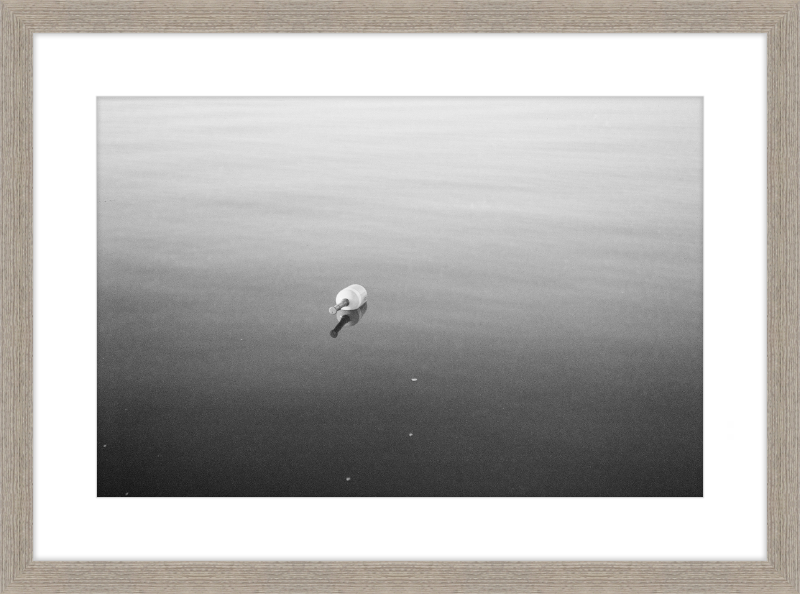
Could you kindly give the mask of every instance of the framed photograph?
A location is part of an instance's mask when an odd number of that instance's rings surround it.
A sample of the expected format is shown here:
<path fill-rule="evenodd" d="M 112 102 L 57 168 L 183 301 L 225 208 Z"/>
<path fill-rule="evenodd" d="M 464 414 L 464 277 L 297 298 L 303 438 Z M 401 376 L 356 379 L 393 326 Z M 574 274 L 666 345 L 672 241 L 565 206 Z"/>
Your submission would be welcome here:
<path fill-rule="evenodd" d="M 797 6 L 705 3 L 592 7 L 481 3 L 383 6 L 261 3 L 223 7 L 201 5 L 38 3 L 3 4 L 3 500 L 3 588 L 36 591 L 196 590 L 225 588 L 238 591 L 597 591 L 796 591 L 797 142 Z M 152 92 L 129 70 L 127 87 L 96 86 L 89 109 L 75 117 L 75 154 L 92 142 L 95 239 L 73 227 L 96 258 L 96 301 L 82 299 L 85 275 L 75 271 L 59 311 L 42 307 L 40 295 L 69 277 L 41 274 L 60 251 L 59 270 L 69 269 L 71 239 L 59 251 L 40 243 L 59 224 L 69 226 L 68 205 L 32 197 L 54 194 L 53 156 L 74 171 L 69 148 L 48 149 L 46 130 L 60 112 L 35 107 L 58 95 L 68 110 L 72 95 L 54 85 L 33 66 L 71 73 L 58 84 L 80 86 L 81 49 L 53 53 L 47 33 L 207 33 L 718 33 L 756 33 L 766 36 L 765 52 L 744 44 L 739 77 L 750 77 L 765 57 L 767 90 L 726 89 L 767 105 L 767 141 L 762 145 L 751 117 L 718 118 L 721 95 L 690 90 L 550 95 L 519 89 L 494 94 L 397 92 L 257 93 Z M 486 533 L 506 539 L 530 497 L 559 501 L 562 532 L 578 539 L 588 516 L 630 509 L 630 521 L 668 499 L 699 530 L 717 530 L 739 503 L 716 509 L 720 490 L 706 442 L 731 445 L 726 462 L 747 474 L 746 497 L 764 491 L 766 560 L 715 560 L 694 553 L 689 561 L 624 560 L 556 561 L 564 543 L 524 558 L 446 547 L 434 531 L 449 525 L 451 542 L 466 541 L 449 523 L 419 535 L 440 545 L 439 553 L 415 555 L 413 510 L 427 506 L 444 516 L 506 526 Z M 127 515 L 160 541 L 174 541 L 175 525 L 157 518 L 170 508 L 186 521 L 199 501 L 240 501 L 238 513 L 217 508 L 230 523 L 266 527 L 251 504 L 265 497 L 275 501 L 276 542 L 264 562 L 210 554 L 155 553 L 152 561 L 120 561 L 137 555 L 86 554 L 77 533 L 95 534 L 69 486 L 57 505 L 42 504 L 36 489 L 59 492 L 43 467 L 87 476 L 71 441 L 94 442 L 92 498 L 110 517 Z M 741 351 L 726 364 L 741 367 L 766 355 L 764 376 L 730 378 L 731 407 L 759 419 L 759 402 L 739 395 L 766 380 L 765 449 L 756 436 L 718 439 L 719 383 L 708 401 L 709 375 L 725 368 L 707 337 L 722 322 L 729 342 L 736 332 L 730 310 L 738 320 Z M 768 163 L 754 200 L 721 201 L 715 183 L 719 127 L 753 141 L 736 157 Z M 707 220 L 722 209 L 767 226 L 766 239 L 740 237 L 726 265 L 729 309 L 710 306 L 707 265 L 716 265 L 720 244 Z M 34 401 L 33 389 L 48 391 L 75 376 L 51 372 L 74 361 L 72 350 L 96 357 L 96 403 L 80 424 L 52 399 Z M 326 561 L 298 561 L 298 543 L 310 539 L 317 520 L 326 521 Z M 306 77 L 325 77 L 325 60 L 347 62 L 348 50 L 332 42 L 302 69 Z M 75 323 L 50 345 L 40 332 L 55 312 Z M 61 525 L 62 543 L 41 557 L 38 542 L 54 519 Z M 483 519 L 455 500 L 490 505 L 500 497 L 506 509 Z M 97 328 L 92 347 L 77 336 L 87 303 Z M 277 510 L 294 505 L 306 522 L 280 527 Z M 331 544 L 332 528 L 352 532 L 360 546 Z M 752 275 L 766 261 L 767 294 L 763 295 Z M 77 560 L 57 562 L 71 533 Z M 209 60 L 232 64 L 236 54 L 217 48 Z M 613 52 L 597 43 L 595 59 L 614 63 Z M 766 485 L 752 481 L 757 458 L 765 469 Z M 751 321 L 767 313 L 764 342 Z M 440 54 L 422 48 L 415 59 L 437 62 Z M 453 37 L 449 50 L 480 53 Z M 484 54 L 484 67 L 503 63 L 502 54 Z M 192 35 L 179 43 L 187 54 L 198 50 Z M 51 429 L 59 417 L 76 439 Z M 519 54 L 511 35 L 496 44 Z M 42 154 L 33 168 L 33 129 Z M 124 65 L 111 42 L 106 59 Z M 63 447 L 42 446 L 43 431 Z M 368 551 L 363 536 L 382 532 Z M 386 548 L 394 534 L 407 548 Z M 380 48 L 377 60 L 394 64 Z"/>

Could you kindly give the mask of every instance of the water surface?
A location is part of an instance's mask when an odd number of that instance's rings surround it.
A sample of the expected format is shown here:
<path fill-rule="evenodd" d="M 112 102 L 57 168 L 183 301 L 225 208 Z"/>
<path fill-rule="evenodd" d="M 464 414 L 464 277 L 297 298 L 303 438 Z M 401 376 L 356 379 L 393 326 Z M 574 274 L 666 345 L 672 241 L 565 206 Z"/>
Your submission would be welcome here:
<path fill-rule="evenodd" d="M 485 98 L 115 99 L 98 101 L 98 495 L 111 496 L 702 496 L 702 99 Z M 339 289 L 358 282 L 369 290 L 368 312 L 332 339 L 336 318 L 327 311 Z"/>

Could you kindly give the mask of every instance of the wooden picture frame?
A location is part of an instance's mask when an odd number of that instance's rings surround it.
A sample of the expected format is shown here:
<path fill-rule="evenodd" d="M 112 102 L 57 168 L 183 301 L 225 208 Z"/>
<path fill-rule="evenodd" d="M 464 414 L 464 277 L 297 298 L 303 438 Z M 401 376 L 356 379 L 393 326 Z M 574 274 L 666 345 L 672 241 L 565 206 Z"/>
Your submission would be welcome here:
<path fill-rule="evenodd" d="M 2 99 L 1 207 L 2 229 L 2 471 L 0 488 L 2 532 L 2 571 L 0 589 L 5 592 L 478 592 L 800 592 L 800 448 L 798 283 L 800 148 L 798 122 L 800 115 L 800 12 L 794 0 L 569 0 L 376 0 L 237 0 L 6 0 L 0 6 L 2 61 L 0 92 Z M 136 32 L 156 33 L 187 32 L 471 32 L 622 33 L 687 32 L 766 33 L 768 41 L 768 412 L 767 561 L 735 562 L 41 562 L 33 560 L 33 351 L 32 347 L 33 209 L 33 33 Z"/>

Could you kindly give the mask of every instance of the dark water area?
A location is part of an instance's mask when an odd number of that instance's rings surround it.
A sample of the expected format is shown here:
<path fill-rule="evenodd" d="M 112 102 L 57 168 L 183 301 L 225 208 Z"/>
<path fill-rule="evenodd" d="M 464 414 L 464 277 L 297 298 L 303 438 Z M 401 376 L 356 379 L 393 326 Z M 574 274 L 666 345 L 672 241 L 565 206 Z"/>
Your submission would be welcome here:
<path fill-rule="evenodd" d="M 98 496 L 702 496 L 702 103 L 701 99 L 479 98 L 136 99 L 98 100 Z M 332 338 L 337 316 L 328 313 L 337 291 L 355 282 L 369 290 L 367 312 Z"/>

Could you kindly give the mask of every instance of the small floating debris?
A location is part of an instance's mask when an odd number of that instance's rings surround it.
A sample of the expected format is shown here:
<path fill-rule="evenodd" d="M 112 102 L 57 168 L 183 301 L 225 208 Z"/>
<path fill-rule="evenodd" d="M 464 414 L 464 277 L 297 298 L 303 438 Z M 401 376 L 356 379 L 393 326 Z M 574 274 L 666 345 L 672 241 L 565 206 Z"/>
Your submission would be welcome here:
<path fill-rule="evenodd" d="M 107 446 L 107 444 L 103 444 L 103 446 L 101 447 L 106 448 Z"/>
<path fill-rule="evenodd" d="M 351 479 L 351 477 L 346 477 L 346 481 L 348 481 L 348 483 Z"/>
<path fill-rule="evenodd" d="M 336 296 L 335 301 L 336 305 L 329 308 L 329 313 L 333 314 L 340 310 L 348 311 L 357 309 L 367 302 L 367 290 L 362 286 L 357 284 L 353 284 L 341 290 Z"/>
<path fill-rule="evenodd" d="M 411 378 L 411 381 L 414 382 L 418 381 L 417 378 Z"/>
<path fill-rule="evenodd" d="M 413 433 L 409 433 L 409 435 L 408 433 L 409 437 L 413 436 Z"/>

